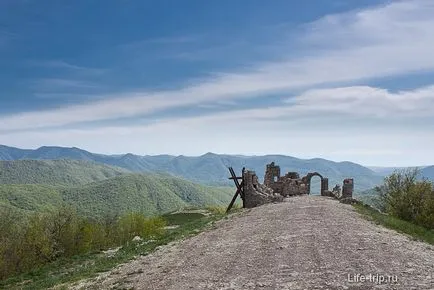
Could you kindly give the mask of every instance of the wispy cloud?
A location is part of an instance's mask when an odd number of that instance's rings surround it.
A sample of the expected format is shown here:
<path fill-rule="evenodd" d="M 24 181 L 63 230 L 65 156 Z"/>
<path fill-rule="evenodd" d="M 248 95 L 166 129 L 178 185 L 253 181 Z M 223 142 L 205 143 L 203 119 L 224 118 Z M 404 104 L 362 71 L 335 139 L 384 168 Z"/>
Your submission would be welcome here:
<path fill-rule="evenodd" d="M 248 48 L 248 43 L 240 40 L 236 40 L 228 43 L 218 44 L 214 44 L 210 45 L 200 48 L 190 49 L 174 53 L 167 56 L 167 58 L 172 58 L 181 60 L 192 61 L 209 61 L 215 59 L 222 59 L 220 58 L 228 59 L 232 59 L 231 53 L 235 50 L 239 50 Z"/>
<path fill-rule="evenodd" d="M 10 145 L 28 144 L 27 146 L 36 147 L 45 144 L 82 147 L 96 152 L 113 153 L 133 152 L 139 154 L 157 154 L 162 153 L 192 155 L 197 155 L 210 151 L 219 153 L 246 154 L 286 154 L 304 158 L 321 157 L 336 160 L 350 160 L 364 164 L 377 164 L 395 166 L 415 165 L 434 161 L 429 159 L 434 135 L 425 133 L 424 128 L 409 125 L 403 126 L 398 130 L 392 130 L 383 122 L 377 122 L 375 127 L 356 128 L 350 124 L 351 115 L 339 116 L 339 120 L 318 119 L 311 113 L 311 121 L 307 122 L 299 116 L 285 117 L 275 115 L 279 108 L 271 108 L 253 112 L 236 112 L 232 114 L 222 113 L 199 117 L 172 119 L 146 125 L 105 126 L 94 128 L 88 126 L 81 128 L 48 130 L 2 134 L 2 138 Z M 397 152 L 402 156 L 406 156 L 405 160 L 397 157 Z M 269 118 L 265 122 L 257 116 Z M 393 126 L 401 126 L 395 119 Z M 408 119 L 402 121 L 409 123 Z"/>
<path fill-rule="evenodd" d="M 312 113 L 317 112 L 337 113 L 347 115 L 353 115 L 367 117 L 371 116 L 392 118 L 396 116 L 400 118 L 409 117 L 429 117 L 434 116 L 434 86 L 429 86 L 409 91 L 401 91 L 393 93 L 385 89 L 369 87 L 370 86 L 355 86 L 349 87 L 309 90 L 301 95 L 287 100 L 287 103 L 294 105 L 289 109 L 293 112 L 308 112 Z"/>
<path fill-rule="evenodd" d="M 94 94 L 86 93 L 88 94 L 80 93 L 34 93 L 33 95 L 37 98 L 42 100 L 43 99 L 49 100 L 52 99 L 57 99 L 72 100 L 77 101 L 82 100 L 80 101 L 96 100 L 100 100 L 104 98 L 105 97 L 100 94 Z"/>
<path fill-rule="evenodd" d="M 118 48 L 127 52 L 132 51 L 142 50 L 147 47 L 152 46 L 162 46 L 185 45 L 197 42 L 200 39 L 201 35 L 185 35 L 183 36 L 172 36 L 152 38 L 134 41 L 122 44 L 118 46 Z"/>
<path fill-rule="evenodd" d="M 350 82 L 387 76 L 403 75 L 417 71 L 430 71 L 434 69 L 434 60 L 432 53 L 434 45 L 434 4 L 429 1 L 410 1 L 408 2 L 396 2 L 366 10 L 328 16 L 308 25 L 303 28 L 305 35 L 300 44 L 305 46 L 305 54 L 294 59 L 289 51 L 281 57 L 285 61 L 263 63 L 233 72 L 215 74 L 215 76 L 187 86 L 180 90 L 133 94 L 128 93 L 116 95 L 107 100 L 94 102 L 47 111 L 22 113 L 18 115 L 0 117 L 0 129 L 9 130 L 72 124 L 78 122 L 107 120 L 128 117 L 141 116 L 170 108 L 250 98 L 272 93 L 289 94 L 292 90 L 301 88 L 310 89 L 320 84 L 331 84 Z M 297 109 L 318 104 L 315 108 L 319 110 L 327 106 L 334 108 L 349 106 L 346 102 L 366 104 L 366 108 L 385 110 L 392 95 L 388 92 L 364 87 L 352 87 L 328 91 L 315 91 L 309 90 L 298 98 Z M 331 94 L 340 94 L 343 98 L 333 106 L 329 105 L 335 99 L 330 99 L 323 104 L 319 101 Z M 86 84 L 52 79 L 52 85 L 81 86 Z M 408 113 L 414 104 L 405 105 L 393 103 L 400 113 Z M 374 103 L 373 98 L 361 97 L 360 92 L 383 98 L 383 104 Z M 294 109 L 294 106 L 279 108 L 285 114 Z M 422 100 L 428 109 L 430 106 L 431 100 L 427 96 Z M 394 97 L 403 99 L 413 97 L 405 93 Z M 352 95 L 359 90 L 357 99 Z M 259 115 L 264 113 L 259 109 Z M 431 92 L 432 88 L 425 88 Z M 316 98 L 315 103 L 310 102 Z"/>
<path fill-rule="evenodd" d="M 40 89 L 47 89 L 51 90 L 62 89 L 86 89 L 99 88 L 100 86 L 88 81 L 70 79 L 54 78 L 44 78 L 46 79 L 42 79 L 34 80 L 33 83 L 34 87 Z"/>
<path fill-rule="evenodd" d="M 28 65 L 33 66 L 37 66 L 56 69 L 61 69 L 69 71 L 71 71 L 79 73 L 83 75 L 99 75 L 104 73 L 108 70 L 106 69 L 98 68 L 94 68 L 76 65 L 62 60 L 52 60 L 38 61 L 32 60 L 34 61 L 29 61 L 25 63 Z"/>
<path fill-rule="evenodd" d="M 199 35 L 191 35 L 187 36 L 182 36 L 164 37 L 154 38 L 141 41 L 135 43 L 139 43 L 143 44 L 145 43 L 162 44 L 170 44 L 189 43 L 194 42 L 198 40 Z"/>
<path fill-rule="evenodd" d="M 309 119 L 310 125 L 320 121 L 325 123 L 315 125 L 316 128 L 322 128 L 331 124 L 339 125 L 344 118 L 346 123 L 352 120 L 379 121 L 384 125 L 391 124 L 398 125 L 400 129 L 411 128 L 415 131 L 419 129 L 412 127 L 417 119 L 428 121 L 434 118 L 434 85 L 410 90 L 393 93 L 385 89 L 366 86 L 355 86 L 308 90 L 303 93 L 289 98 L 282 104 L 268 107 L 217 112 L 202 116 L 168 118 L 160 123 L 183 123 L 187 125 L 210 123 L 240 123 L 253 124 L 257 126 L 283 125 L 282 129 L 289 124 L 297 126 Z M 365 129 L 372 130 L 371 126 L 367 125 Z M 264 121 L 272 121 L 265 124 Z M 363 126 L 367 124 L 359 124 Z"/>

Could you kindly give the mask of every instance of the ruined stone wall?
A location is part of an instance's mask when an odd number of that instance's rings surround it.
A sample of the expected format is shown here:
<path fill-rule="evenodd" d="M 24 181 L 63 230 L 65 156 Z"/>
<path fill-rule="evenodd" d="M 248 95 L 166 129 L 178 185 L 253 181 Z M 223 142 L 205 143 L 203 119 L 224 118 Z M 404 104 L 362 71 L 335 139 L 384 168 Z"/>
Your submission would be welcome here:
<path fill-rule="evenodd" d="M 279 166 L 273 162 L 266 165 L 266 170 L 264 178 L 264 184 L 260 183 L 256 174 L 254 171 L 246 171 L 243 173 L 244 187 L 244 192 L 245 198 L 244 203 L 247 208 L 253 207 L 267 203 L 277 201 L 281 201 L 285 197 L 308 194 L 310 194 L 310 181 L 313 176 L 319 176 L 321 179 L 321 195 L 338 198 L 338 195 L 335 187 L 333 192 L 329 190 L 329 180 L 317 172 L 309 173 L 305 176 L 301 178 L 297 172 L 289 172 L 282 176 L 280 175 L 281 171 Z M 354 187 L 353 179 L 345 179 L 342 191 L 342 198 L 351 198 Z"/>
<path fill-rule="evenodd" d="M 354 181 L 352 178 L 348 178 L 343 181 L 342 194 L 342 198 L 352 198 L 353 194 L 354 186 Z"/>
<path fill-rule="evenodd" d="M 321 195 L 325 195 L 323 194 L 325 191 L 329 191 L 329 179 L 327 178 L 323 178 L 321 181 Z"/>
<path fill-rule="evenodd" d="M 291 179 L 300 179 L 300 177 L 299 173 L 295 172 L 289 172 L 283 177 Z"/>
<path fill-rule="evenodd" d="M 246 208 L 252 208 L 264 204 L 272 202 L 282 201 L 283 197 L 277 193 L 275 193 L 273 189 L 265 185 L 259 183 L 258 177 L 254 171 L 245 171 L 243 176 L 244 186 L 244 204 Z"/>
<path fill-rule="evenodd" d="M 266 165 L 266 170 L 264 178 L 264 185 L 268 186 L 269 187 L 273 187 L 273 184 L 277 182 L 279 180 L 280 176 L 280 167 L 274 164 L 276 163 L 273 162 L 271 163 Z"/>
<path fill-rule="evenodd" d="M 301 179 L 297 172 L 288 172 L 285 176 L 281 176 L 281 171 L 279 166 L 273 162 L 266 165 L 266 170 L 264 180 L 264 185 L 270 188 L 275 192 L 285 197 L 287 196 L 291 196 L 305 194 L 307 193 L 307 187 Z"/>
<path fill-rule="evenodd" d="M 301 178 L 294 179 L 284 176 L 282 181 L 283 185 L 283 189 L 280 193 L 284 196 L 291 196 L 307 194 L 307 188 L 306 184 L 302 182 Z"/>

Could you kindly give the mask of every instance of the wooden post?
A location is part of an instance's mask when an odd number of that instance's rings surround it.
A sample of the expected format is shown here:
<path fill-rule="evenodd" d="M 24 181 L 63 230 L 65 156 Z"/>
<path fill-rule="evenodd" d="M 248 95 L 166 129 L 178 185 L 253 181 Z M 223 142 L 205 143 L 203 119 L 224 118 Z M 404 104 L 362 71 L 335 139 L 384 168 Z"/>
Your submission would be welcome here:
<path fill-rule="evenodd" d="M 241 197 L 243 202 L 243 208 L 245 207 L 245 203 L 244 198 L 245 198 L 244 193 L 243 187 L 244 187 L 243 175 L 244 175 L 245 168 L 243 168 L 241 177 L 237 177 L 232 167 L 227 168 L 229 169 L 231 175 L 232 176 L 228 178 L 231 180 L 233 180 L 237 188 L 237 190 L 226 211 L 227 213 L 231 209 L 236 200 L 236 199 L 238 196 L 239 193 Z M 241 184 L 239 183 L 238 179 L 241 179 Z"/>
<path fill-rule="evenodd" d="M 226 211 L 227 212 L 229 212 L 235 202 L 238 195 L 238 193 L 239 195 L 241 191 L 242 190 L 238 189 L 237 190 Z M 243 182 L 241 182 L 241 185 L 243 185 Z"/>

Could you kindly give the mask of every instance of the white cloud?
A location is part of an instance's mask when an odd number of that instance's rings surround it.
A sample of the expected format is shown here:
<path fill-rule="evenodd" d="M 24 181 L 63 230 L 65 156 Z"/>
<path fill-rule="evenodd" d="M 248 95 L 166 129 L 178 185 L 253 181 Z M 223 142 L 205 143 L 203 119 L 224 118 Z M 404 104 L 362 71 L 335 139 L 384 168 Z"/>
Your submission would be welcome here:
<path fill-rule="evenodd" d="M 410 90 L 393 93 L 385 89 L 366 86 L 354 86 L 308 90 L 285 101 L 286 105 L 281 105 L 272 107 L 248 109 L 219 113 L 201 117 L 184 118 L 184 121 L 200 122 L 205 119 L 216 121 L 230 120 L 259 121 L 270 120 L 289 119 L 294 122 L 301 118 L 312 117 L 315 121 L 339 115 L 338 120 L 344 117 L 351 117 L 371 119 L 377 120 L 377 118 L 393 120 L 400 119 L 425 118 L 429 118 L 434 116 L 434 85 Z"/>
<path fill-rule="evenodd" d="M 32 66 L 49 68 L 54 69 L 59 69 L 75 73 L 79 73 L 82 76 L 97 76 L 102 74 L 108 71 L 105 69 L 89 67 L 81 66 L 67 62 L 63 60 L 40 60 L 36 61 L 34 60 L 32 61 L 26 61 L 25 64 L 27 66 Z"/>
<path fill-rule="evenodd" d="M 180 90 L 138 94 L 118 94 L 108 100 L 87 103 L 82 105 L 44 111 L 22 113 L 17 115 L 0 117 L 0 130 L 13 130 L 44 127 L 56 125 L 60 126 L 80 122 L 112 119 L 142 115 L 173 107 L 252 97 L 269 92 L 288 92 L 295 88 L 304 87 L 308 88 L 318 84 L 354 81 L 384 76 L 401 75 L 416 71 L 434 70 L 434 17 L 434 6 L 432 1 L 408 1 L 406 2 L 394 2 L 387 5 L 366 10 L 328 16 L 308 25 L 302 40 L 307 51 L 305 56 L 298 59 L 290 59 L 291 52 L 288 46 L 287 61 L 257 65 L 256 69 L 235 73 L 222 73 L 210 79 L 191 85 Z"/>
<path fill-rule="evenodd" d="M 393 92 L 387 89 L 356 85 L 360 80 L 388 76 L 404 75 L 417 71 L 433 71 L 434 65 L 434 1 L 408 1 L 404 2 L 393 2 L 387 5 L 366 10 L 328 16 L 302 27 L 304 32 L 299 44 L 304 50 L 302 57 L 291 58 L 291 47 L 287 47 L 287 54 L 280 56 L 284 61 L 259 64 L 252 69 L 230 73 L 220 73 L 209 79 L 197 81 L 177 91 L 146 92 L 135 94 L 128 93 L 111 96 L 105 100 L 45 111 L 29 112 L 0 117 L 0 143 L 18 146 L 35 147 L 48 144 L 83 147 L 96 152 L 115 153 L 131 152 L 139 154 L 165 153 L 195 155 L 208 152 L 255 154 L 276 153 L 295 155 L 301 157 L 321 157 L 339 160 L 350 160 L 366 164 L 398 166 L 433 163 L 430 145 L 434 143 L 434 85 L 412 90 Z M 258 108 L 233 112 L 222 112 L 200 117 L 170 118 L 144 126 L 139 125 L 112 127 L 105 125 L 94 128 L 43 130 L 43 127 L 70 125 L 75 123 L 145 115 L 170 108 L 191 105 L 233 105 L 234 99 L 243 98 L 247 101 L 253 97 L 267 93 L 276 92 L 289 96 L 295 88 L 303 92 L 288 99 L 286 103 L 276 107 Z M 314 88 L 319 84 L 326 84 L 335 88 L 320 89 Z M 336 83 L 351 82 L 344 87 L 337 87 Z M 25 132 L 12 131 L 33 129 Z"/>
<path fill-rule="evenodd" d="M 433 113 L 434 87 L 429 87 L 394 93 L 378 88 L 354 86 L 334 89 L 312 90 L 291 99 L 291 103 L 285 106 L 217 113 L 206 116 L 168 119 L 146 125 L 109 126 L 81 129 L 65 129 L 12 133 L 2 134 L 0 142 L 11 145 L 36 147 L 47 144 L 82 147 L 95 152 L 116 153 L 156 154 L 160 153 L 196 155 L 210 151 L 222 153 L 245 154 L 264 154 L 271 153 L 293 155 L 304 158 L 321 157 L 336 160 L 349 160 L 370 165 L 398 166 L 428 164 L 434 164 L 431 145 L 434 141 L 434 122 Z M 410 112 L 406 106 L 401 105 L 402 100 L 408 100 L 413 108 Z M 377 118 L 379 109 L 385 118 Z M 342 101 L 347 99 L 352 100 L 342 105 Z M 408 113 L 401 115 L 402 110 Z"/>
<path fill-rule="evenodd" d="M 385 89 L 374 88 L 367 86 L 353 86 L 340 88 L 322 89 L 310 90 L 297 97 L 288 99 L 287 102 L 295 105 L 291 109 L 297 111 L 305 111 L 309 112 L 322 111 L 329 113 L 336 113 L 365 116 L 376 116 L 392 118 L 398 116 L 399 118 L 410 117 L 427 117 L 434 116 L 434 86 L 425 87 L 410 91 L 401 91 L 396 93 L 392 93 Z"/>
<path fill-rule="evenodd" d="M 60 78 L 46 78 L 44 79 L 40 79 L 33 82 L 33 84 L 35 88 L 46 89 L 56 89 L 60 88 L 65 89 L 65 88 L 70 89 L 78 88 L 83 89 L 89 89 L 101 87 L 99 86 L 90 82 L 81 80 L 64 79 Z"/>
<path fill-rule="evenodd" d="M 166 121 L 146 126 L 130 126 L 77 129 L 69 129 L 3 134 L 0 141 L 9 145 L 16 146 L 36 147 L 48 144 L 54 144 L 62 146 L 74 146 L 101 153 L 121 153 L 130 152 L 138 154 L 168 154 L 199 155 L 210 151 L 220 153 L 254 155 L 271 154 L 283 154 L 306 158 L 321 157 L 338 161 L 347 160 L 370 165 L 397 166 L 414 165 L 434 163 L 431 152 L 431 145 L 434 141 L 434 134 L 428 134 L 422 130 L 415 130 L 411 128 L 401 128 L 399 132 L 391 130 L 380 123 L 374 128 L 362 128 L 358 130 L 348 126 L 342 118 L 340 123 L 310 124 L 297 123 L 297 120 L 274 120 L 266 121 L 245 119 L 246 116 L 232 115 L 232 119 L 219 116 Z"/>

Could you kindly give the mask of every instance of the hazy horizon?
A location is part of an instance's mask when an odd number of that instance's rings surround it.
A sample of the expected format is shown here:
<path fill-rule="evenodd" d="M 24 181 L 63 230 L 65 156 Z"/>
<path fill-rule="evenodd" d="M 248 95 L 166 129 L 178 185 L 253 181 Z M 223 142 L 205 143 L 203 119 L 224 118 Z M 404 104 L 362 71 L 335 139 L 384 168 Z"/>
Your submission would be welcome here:
<path fill-rule="evenodd" d="M 0 137 L 0 142 L 14 147 L 33 148 L 51 144 L 107 154 L 133 153 L 139 155 L 155 155 L 162 154 L 196 156 L 209 152 L 242 155 L 282 154 L 304 159 L 319 158 L 337 161 L 350 161 L 367 166 L 396 167 L 434 164 L 432 149 L 434 142 L 434 2 L 422 0 L 388 1 L 384 0 L 274 1 L 265 5 L 262 1 L 200 1 L 174 2 L 169 6 L 159 1 L 106 1 L 98 3 L 82 2 L 4 0 L 0 2 Z"/>
<path fill-rule="evenodd" d="M 335 162 L 350 162 L 358 164 L 371 169 L 378 168 L 376 169 L 397 168 L 419 167 L 421 168 L 431 166 L 434 164 L 401 165 L 393 166 L 372 165 L 368 165 L 364 164 L 351 160 L 335 160 L 324 158 L 319 156 L 308 158 L 302 158 L 294 155 L 288 154 L 272 153 L 258 154 L 254 154 L 248 155 L 240 153 L 209 152 L 205 152 L 197 155 L 175 154 L 168 154 L 164 153 L 158 154 L 151 154 L 141 153 L 125 152 L 121 151 L 113 153 L 107 152 L 97 152 L 83 148 L 72 146 L 66 146 L 46 145 L 38 147 L 30 148 L 26 148 L 10 146 L 6 144 L 0 144 L 0 146 L 4 146 L 13 148 L 17 148 L 23 150 L 36 150 L 45 147 L 52 147 L 72 149 L 75 148 L 89 152 L 93 154 L 99 154 L 111 156 L 131 154 L 139 156 L 150 156 L 167 155 L 172 156 L 199 157 L 211 153 L 211 154 L 224 155 L 238 156 L 247 157 L 257 157 L 274 155 L 278 155 L 297 158 L 298 159 L 306 160 L 317 159 L 323 159 Z"/>

